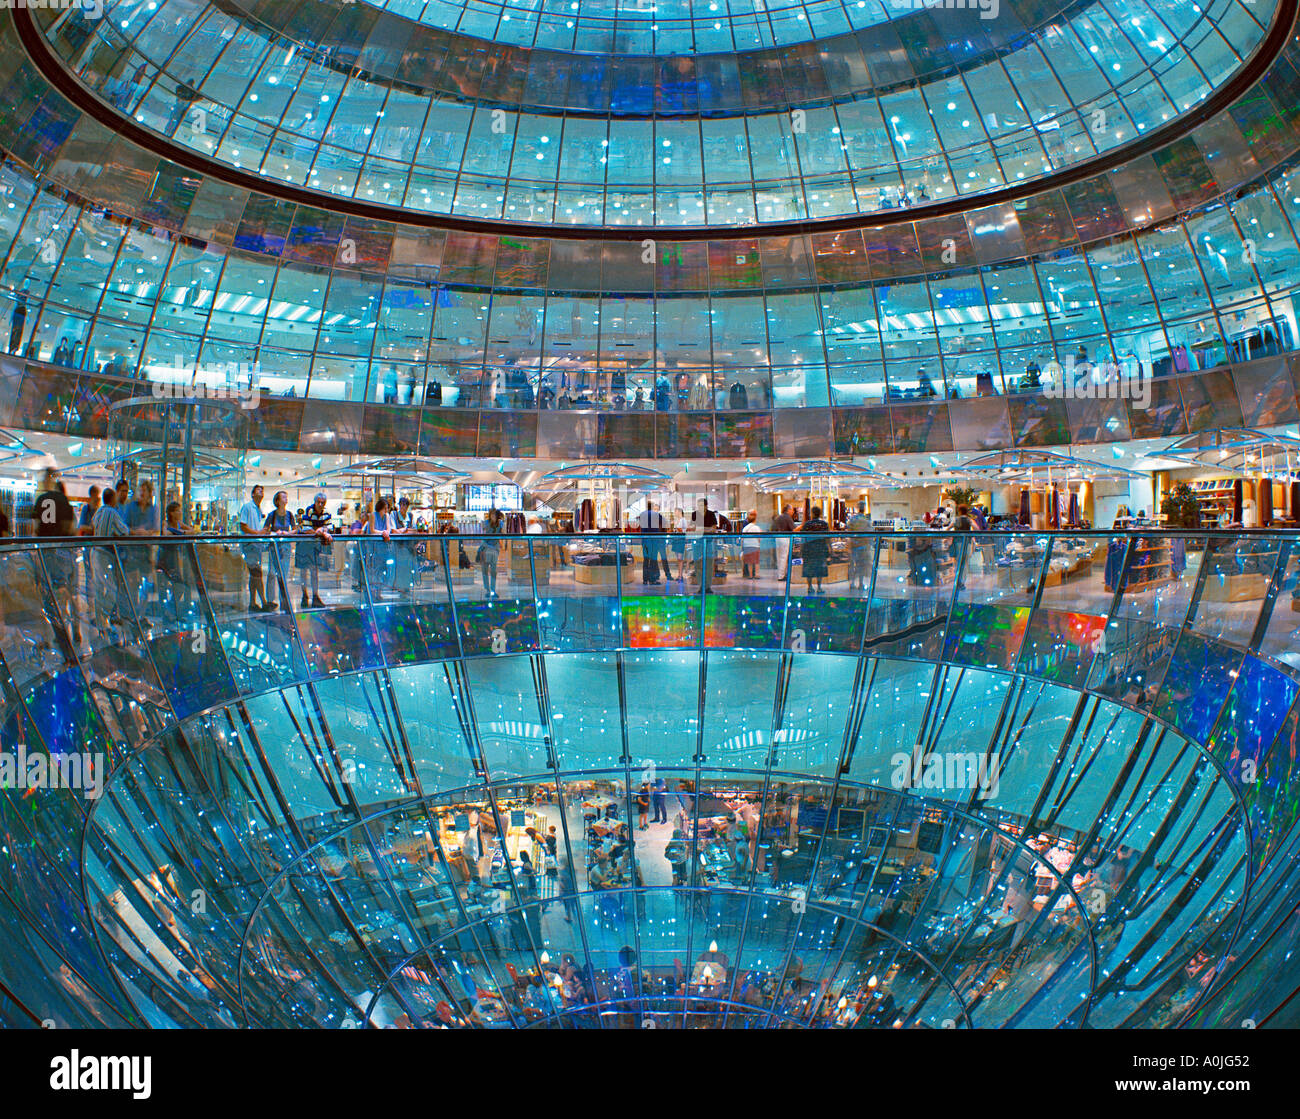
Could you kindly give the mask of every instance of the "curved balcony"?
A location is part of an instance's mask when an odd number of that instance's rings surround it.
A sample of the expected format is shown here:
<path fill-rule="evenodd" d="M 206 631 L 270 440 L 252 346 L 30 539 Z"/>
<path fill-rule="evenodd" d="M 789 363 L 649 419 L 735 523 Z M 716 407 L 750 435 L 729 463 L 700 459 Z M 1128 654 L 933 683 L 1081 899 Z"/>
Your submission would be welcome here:
<path fill-rule="evenodd" d="M 0 917 L 12 950 L 0 964 L 11 1020 L 73 1025 L 809 1026 L 813 1028 L 1287 1024 L 1296 980 L 1286 919 L 1300 886 L 1294 866 L 1300 537 L 1271 531 L 1224 534 L 878 534 L 744 538 L 760 559 L 748 579 L 733 536 L 336 537 L 325 559 L 309 539 L 34 543 L 2 549 L 3 760 L 10 766 L 0 802 L 12 857 L 0 869 Z M 277 609 L 247 609 L 248 568 L 260 568 Z M 656 553 L 680 579 L 643 586 Z M 321 602 L 297 605 L 314 570 Z M 42 765 L 64 788 L 28 779 Z"/>

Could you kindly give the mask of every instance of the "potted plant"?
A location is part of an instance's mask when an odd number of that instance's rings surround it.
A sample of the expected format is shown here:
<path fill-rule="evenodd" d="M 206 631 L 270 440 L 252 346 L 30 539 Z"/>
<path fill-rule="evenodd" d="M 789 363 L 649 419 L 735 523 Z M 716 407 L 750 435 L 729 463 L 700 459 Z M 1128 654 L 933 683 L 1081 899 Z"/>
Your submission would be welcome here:
<path fill-rule="evenodd" d="M 1160 512 L 1165 516 L 1165 526 L 1170 528 L 1197 529 L 1201 527 L 1201 506 L 1192 488 L 1186 482 L 1179 482 L 1161 499 Z"/>
<path fill-rule="evenodd" d="M 944 492 L 944 497 L 951 499 L 955 505 L 962 505 L 973 506 L 982 492 L 972 487 L 960 486 L 949 486 Z"/>

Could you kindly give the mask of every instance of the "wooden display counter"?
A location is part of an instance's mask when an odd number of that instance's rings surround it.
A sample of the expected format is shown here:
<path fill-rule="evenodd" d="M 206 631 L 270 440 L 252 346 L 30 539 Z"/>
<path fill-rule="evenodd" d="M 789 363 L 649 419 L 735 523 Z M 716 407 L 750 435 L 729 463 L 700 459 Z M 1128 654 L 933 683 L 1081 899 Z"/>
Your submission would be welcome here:
<path fill-rule="evenodd" d="M 612 588 L 617 586 L 618 578 L 618 568 L 613 565 L 592 565 L 573 563 L 574 583 Z M 629 565 L 627 570 L 632 570 Z"/>
<path fill-rule="evenodd" d="M 1207 578 L 1202 594 L 1202 601 L 1215 602 L 1239 602 L 1263 599 L 1270 584 L 1270 577 L 1258 573 L 1242 574 L 1229 574 L 1221 578 L 1212 572 Z"/>
<path fill-rule="evenodd" d="M 1067 567 L 1063 569 L 1049 569 L 1044 579 L 1044 587 L 1057 586 L 1090 573 L 1092 565 L 1092 556 L 1090 554 L 1078 557 Z"/>
<path fill-rule="evenodd" d="M 229 546 L 201 541 L 194 544 L 196 558 L 203 574 L 204 584 L 209 592 L 240 591 L 247 584 L 248 572 L 242 554 Z"/>
<path fill-rule="evenodd" d="M 530 583 L 533 577 L 534 566 L 538 586 L 548 585 L 551 568 L 551 547 L 546 543 L 538 544 L 533 550 L 533 561 L 530 566 L 528 542 L 515 540 L 508 543 L 508 568 L 510 579 L 514 582 Z"/>

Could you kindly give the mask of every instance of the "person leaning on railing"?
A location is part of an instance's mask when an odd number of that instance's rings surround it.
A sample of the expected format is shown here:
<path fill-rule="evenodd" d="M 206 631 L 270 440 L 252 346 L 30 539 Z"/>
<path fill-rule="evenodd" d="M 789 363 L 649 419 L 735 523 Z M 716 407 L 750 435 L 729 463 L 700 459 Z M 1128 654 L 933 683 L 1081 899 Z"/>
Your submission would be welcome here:
<path fill-rule="evenodd" d="M 492 538 L 504 534 L 504 519 L 501 511 L 493 507 L 488 514 L 483 532 L 487 539 L 480 543 L 476 556 L 481 572 L 484 592 L 489 597 L 497 597 L 496 586 L 499 556 L 499 543 Z"/>
<path fill-rule="evenodd" d="M 803 573 L 810 592 L 817 595 L 825 595 L 823 581 L 827 577 L 830 551 L 830 545 L 826 535 L 830 530 L 830 526 L 822 517 L 821 506 L 814 506 L 811 511 L 811 517 L 804 525 L 801 531 L 802 536 L 800 548 Z M 812 586 L 815 579 L 817 585 L 814 591 Z"/>
<path fill-rule="evenodd" d="M 331 518 L 326 506 L 327 497 L 323 491 L 314 495 L 313 504 L 305 510 L 301 519 L 300 536 L 295 548 L 294 564 L 300 573 L 302 597 L 301 608 L 321 608 L 325 606 L 319 594 L 319 572 L 330 568 L 332 556 Z M 308 597 L 308 584 L 312 590 L 310 603 Z"/>
<path fill-rule="evenodd" d="M 171 605 L 171 612 L 176 621 L 180 621 L 183 608 L 188 611 L 191 599 L 190 590 L 197 582 L 192 571 L 188 546 L 174 543 L 161 545 L 158 550 L 157 569 L 159 576 L 159 601 L 164 610 L 169 596 Z M 181 520 L 182 508 L 180 502 L 173 500 L 166 506 L 164 532 L 169 537 L 182 537 L 193 533 L 195 529 Z"/>

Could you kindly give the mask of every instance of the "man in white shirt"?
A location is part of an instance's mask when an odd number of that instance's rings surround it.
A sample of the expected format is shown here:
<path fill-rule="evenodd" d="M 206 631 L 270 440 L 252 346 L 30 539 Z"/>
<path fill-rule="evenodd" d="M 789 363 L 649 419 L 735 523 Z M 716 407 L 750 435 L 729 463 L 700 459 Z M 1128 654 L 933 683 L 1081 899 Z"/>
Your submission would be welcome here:
<path fill-rule="evenodd" d="M 849 590 L 866 590 L 869 576 L 871 541 L 860 534 L 850 539 Z M 865 498 L 859 500 L 856 512 L 849 519 L 846 527 L 849 532 L 857 534 L 868 533 L 871 528 L 871 522 L 868 516 Z"/>
<path fill-rule="evenodd" d="M 664 535 L 667 525 L 662 514 L 656 507 L 653 502 L 647 501 L 646 508 L 639 516 L 638 523 L 642 536 L 640 542 L 643 555 L 643 576 L 642 581 L 644 585 L 659 585 L 661 568 L 668 578 L 669 572 L 666 554 L 667 541 Z"/>
<path fill-rule="evenodd" d="M 249 543 L 242 546 L 243 556 L 249 572 L 249 612 L 268 612 L 273 608 L 268 605 L 264 588 L 263 569 L 263 545 L 259 543 Z M 262 485 L 256 485 L 252 488 L 250 500 L 241 507 L 239 514 L 239 533 L 246 536 L 261 536 L 266 534 L 265 517 L 260 506 L 264 493 Z M 257 605 L 260 597 L 261 605 Z"/>
<path fill-rule="evenodd" d="M 745 579 L 757 579 L 758 575 L 761 556 L 760 542 L 755 539 L 750 541 L 742 541 L 742 574 Z M 755 535 L 762 531 L 761 525 L 757 522 L 757 511 L 749 511 L 746 523 L 742 529 L 742 536 L 746 534 Z"/>

